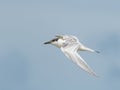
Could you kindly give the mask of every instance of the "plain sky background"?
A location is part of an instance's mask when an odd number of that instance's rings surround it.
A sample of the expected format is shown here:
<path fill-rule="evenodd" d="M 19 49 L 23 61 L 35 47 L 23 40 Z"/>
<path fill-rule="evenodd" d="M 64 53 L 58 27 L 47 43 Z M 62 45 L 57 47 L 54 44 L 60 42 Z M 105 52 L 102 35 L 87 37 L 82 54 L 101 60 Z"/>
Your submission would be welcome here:
<path fill-rule="evenodd" d="M 0 3 L 0 90 L 120 90 L 120 0 L 2 0 Z M 100 51 L 100 54 L 85 52 L 80 52 L 81 55 L 85 60 L 101 78 L 97 78 L 92 76 L 82 70 L 64 56 L 62 52 L 58 49 L 50 45 L 43 45 L 44 42 L 53 38 L 57 34 L 69 34 L 74 35 L 78 37 L 82 43 L 89 47 Z"/>

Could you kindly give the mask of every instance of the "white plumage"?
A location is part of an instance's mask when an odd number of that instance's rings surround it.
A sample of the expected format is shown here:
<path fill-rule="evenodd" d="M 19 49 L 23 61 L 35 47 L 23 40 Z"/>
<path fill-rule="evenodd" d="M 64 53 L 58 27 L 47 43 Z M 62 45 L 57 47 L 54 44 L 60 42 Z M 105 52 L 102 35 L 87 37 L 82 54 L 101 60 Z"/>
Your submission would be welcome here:
<path fill-rule="evenodd" d="M 89 48 L 80 43 L 77 37 L 70 35 L 59 35 L 61 36 L 56 36 L 56 38 L 44 43 L 45 44 L 51 44 L 61 49 L 61 50 L 65 55 L 66 56 L 70 59 L 80 67 L 84 70 L 90 74 L 94 76 L 98 76 L 96 74 L 89 66 L 80 56 L 78 53 L 78 51 L 86 51 L 95 52 L 99 53 L 99 51 L 96 51 Z"/>

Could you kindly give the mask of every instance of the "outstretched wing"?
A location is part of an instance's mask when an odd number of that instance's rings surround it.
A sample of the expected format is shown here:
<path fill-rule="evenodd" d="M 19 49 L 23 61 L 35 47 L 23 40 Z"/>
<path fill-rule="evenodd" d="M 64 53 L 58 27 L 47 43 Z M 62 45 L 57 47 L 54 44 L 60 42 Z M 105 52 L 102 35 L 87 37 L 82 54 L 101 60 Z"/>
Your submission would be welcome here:
<path fill-rule="evenodd" d="M 81 58 L 77 52 L 78 48 L 79 48 L 79 44 L 75 44 L 74 42 L 74 44 L 69 46 L 69 45 L 65 47 L 61 47 L 62 52 L 70 59 L 80 67 L 84 70 L 90 74 L 94 76 L 97 76 L 94 71 L 90 68 L 88 64 Z"/>

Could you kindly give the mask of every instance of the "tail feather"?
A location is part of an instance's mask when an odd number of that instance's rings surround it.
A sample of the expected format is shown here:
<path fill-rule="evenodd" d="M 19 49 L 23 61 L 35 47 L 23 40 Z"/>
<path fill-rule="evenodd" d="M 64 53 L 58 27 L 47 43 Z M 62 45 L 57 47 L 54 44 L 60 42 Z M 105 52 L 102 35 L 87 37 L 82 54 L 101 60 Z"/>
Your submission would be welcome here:
<path fill-rule="evenodd" d="M 82 47 L 81 46 L 79 50 L 86 51 L 94 52 L 99 53 L 100 53 L 100 52 L 87 47 L 83 46 Z"/>

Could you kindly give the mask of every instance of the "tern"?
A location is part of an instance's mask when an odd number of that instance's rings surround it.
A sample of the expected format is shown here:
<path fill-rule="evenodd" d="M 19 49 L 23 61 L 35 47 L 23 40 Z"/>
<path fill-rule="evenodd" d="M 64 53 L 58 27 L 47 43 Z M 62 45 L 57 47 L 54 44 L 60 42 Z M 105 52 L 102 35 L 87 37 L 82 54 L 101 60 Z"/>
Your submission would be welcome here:
<path fill-rule="evenodd" d="M 70 35 L 55 35 L 57 36 L 53 39 L 44 43 L 45 44 L 51 44 L 61 49 L 61 50 L 65 55 L 67 57 L 73 61 L 75 63 L 81 68 L 85 71 L 89 73 L 90 75 L 97 76 L 96 74 L 84 60 L 85 59 L 81 59 L 83 58 L 78 54 L 78 51 L 87 51 L 99 53 L 99 51 L 94 50 L 87 47 L 80 43 L 78 38 L 76 36 Z"/>

